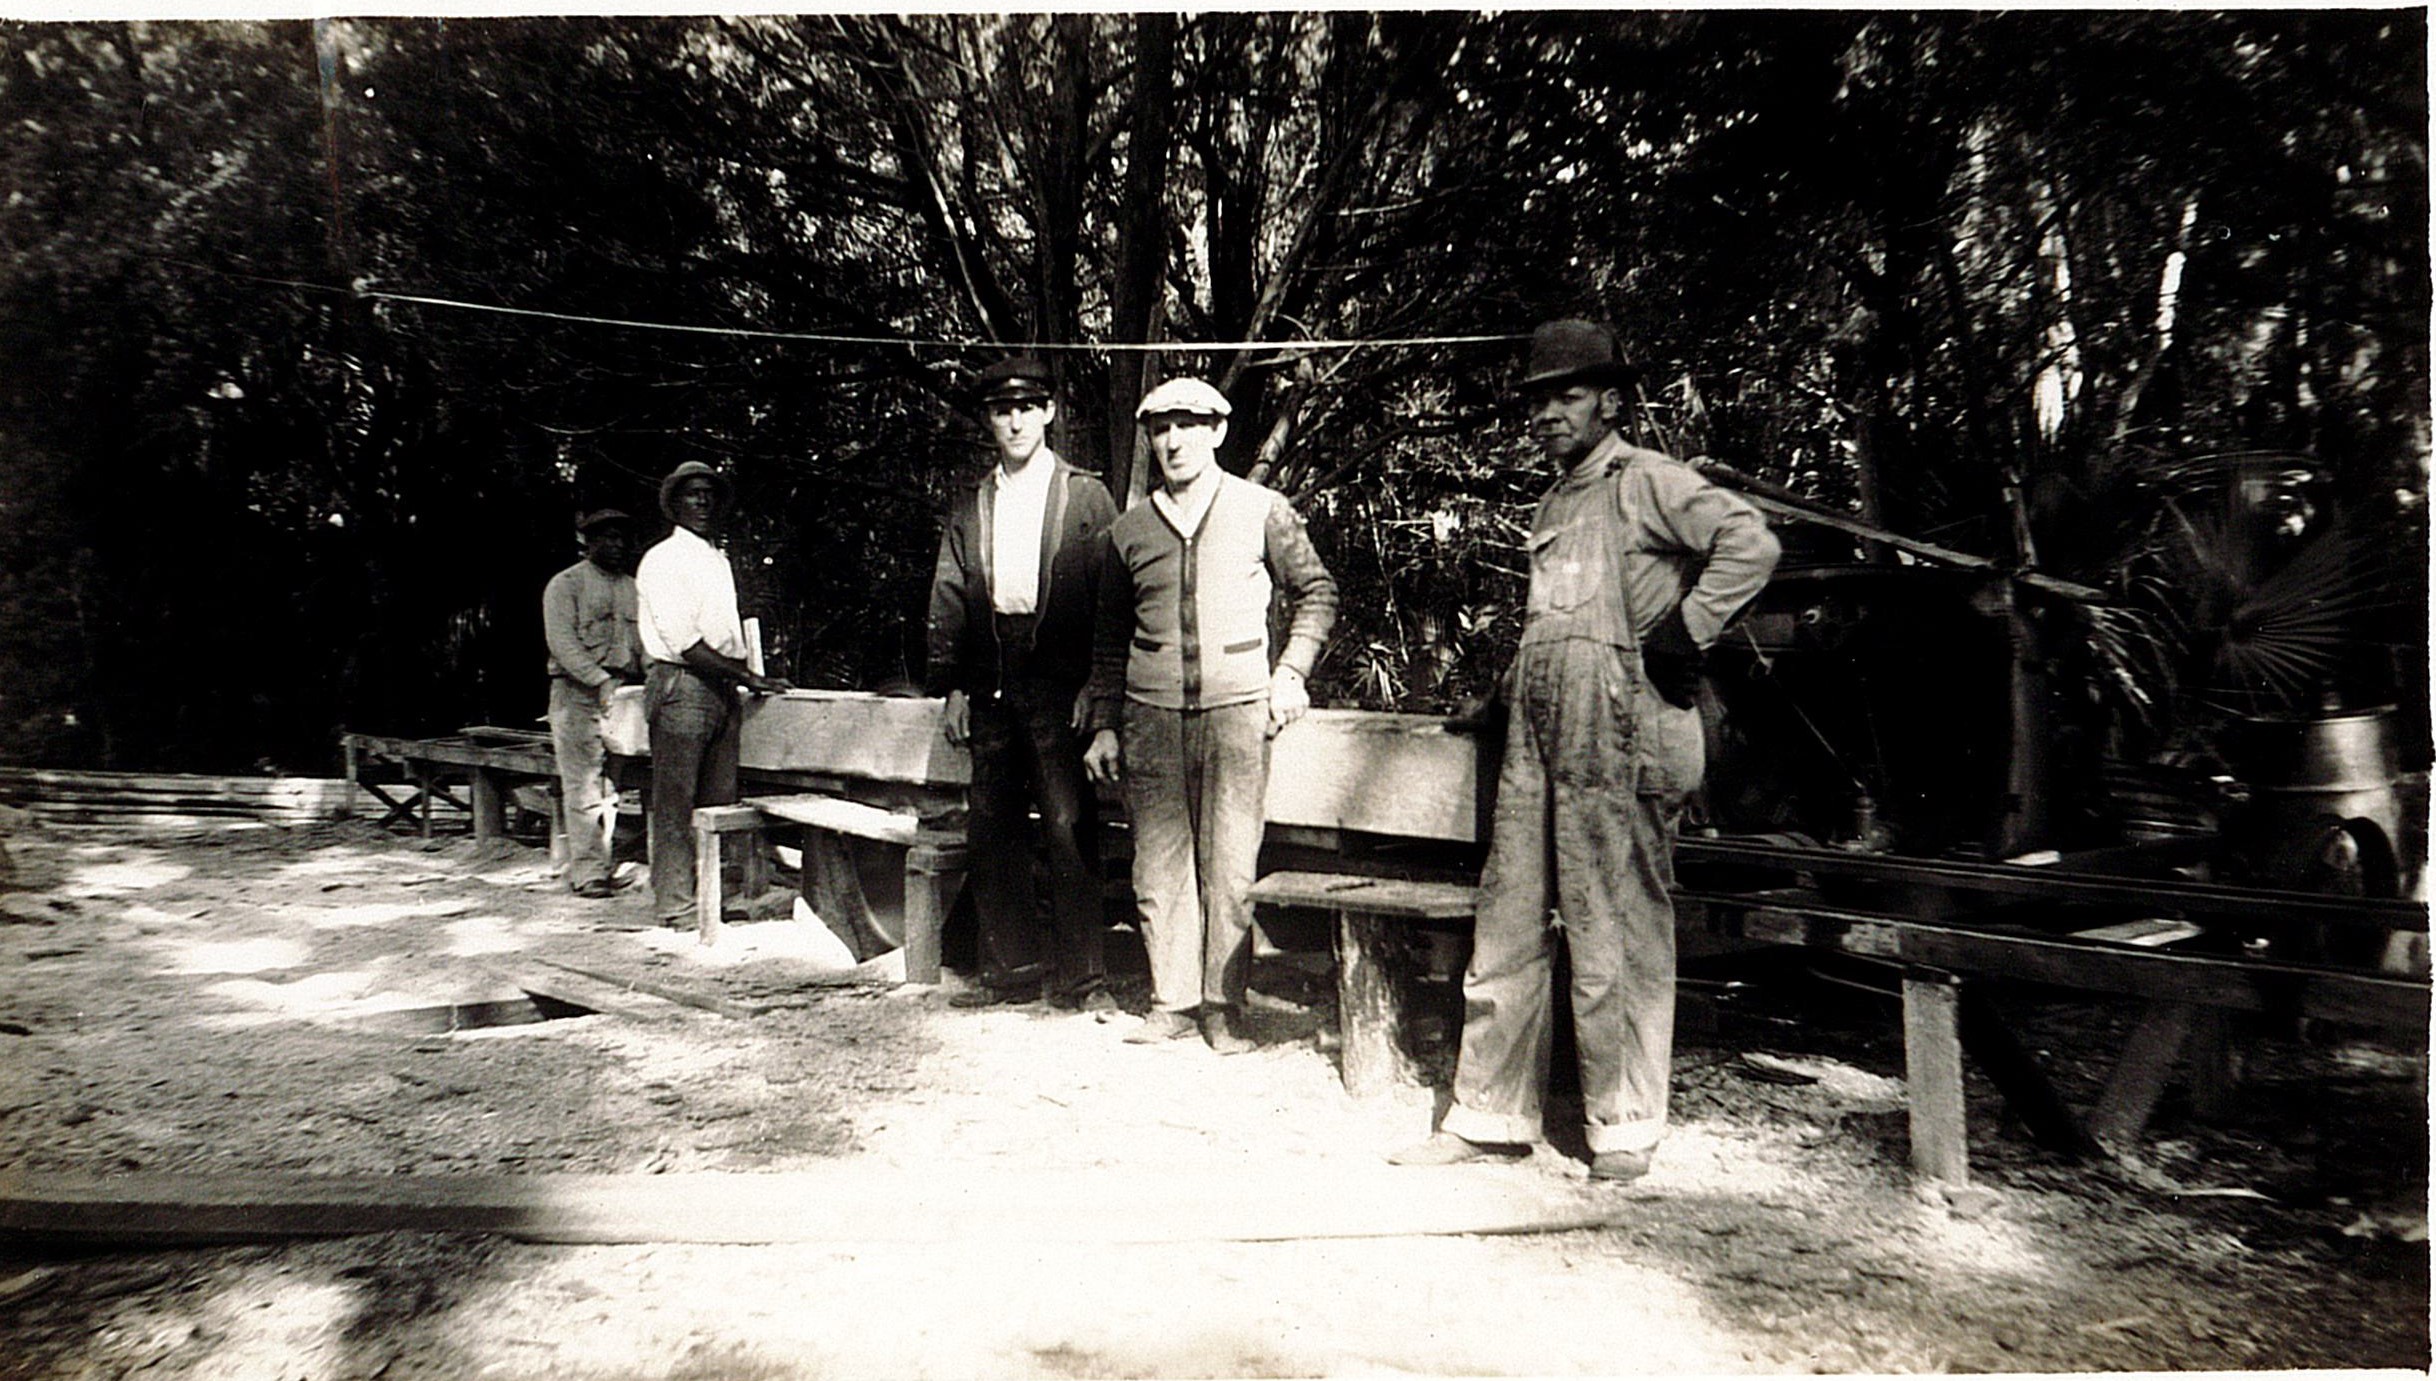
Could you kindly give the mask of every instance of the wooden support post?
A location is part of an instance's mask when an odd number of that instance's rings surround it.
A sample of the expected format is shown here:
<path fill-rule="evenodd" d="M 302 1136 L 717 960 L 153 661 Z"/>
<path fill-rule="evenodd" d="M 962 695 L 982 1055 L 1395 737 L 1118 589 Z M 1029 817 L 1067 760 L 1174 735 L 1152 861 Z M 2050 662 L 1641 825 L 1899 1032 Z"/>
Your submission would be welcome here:
<path fill-rule="evenodd" d="M 478 842 L 498 839 L 506 834 L 504 793 L 496 776 L 487 769 L 476 767 L 470 772 L 470 794 L 473 838 Z"/>
<path fill-rule="evenodd" d="M 1342 909 L 1337 914 L 1337 956 L 1342 1082 L 1348 1093 L 1360 1099 L 1386 1093 L 1409 1081 L 1412 1074 L 1398 1041 L 1402 1012 L 1394 981 L 1383 960 L 1391 941 L 1388 922 L 1378 915 Z"/>
<path fill-rule="evenodd" d="M 413 770 L 418 791 L 419 827 L 419 836 L 427 841 L 433 837 L 432 802 L 435 789 L 429 766 L 416 764 Z"/>
<path fill-rule="evenodd" d="M 357 746 L 351 739 L 343 740 L 344 774 L 346 784 L 338 814 L 340 819 L 353 819 L 359 779 L 359 759 Z"/>
<path fill-rule="evenodd" d="M 549 844 L 550 863 L 554 871 L 563 874 L 571 859 L 574 829 L 579 827 L 568 820 L 566 798 L 562 785 L 555 781 L 549 784 L 551 834 Z M 597 828 L 595 822 L 582 822 L 581 828 Z M 614 804 L 609 809 L 610 818 L 614 821 Z"/>
<path fill-rule="evenodd" d="M 722 831 L 708 826 L 700 820 L 698 814 L 694 829 L 698 942 L 705 946 L 715 945 L 721 935 L 723 898 L 721 893 Z"/>
<path fill-rule="evenodd" d="M 941 977 L 941 937 L 948 916 L 964 887 L 967 865 L 966 845 L 959 839 L 927 833 L 908 849 L 906 865 L 904 948 L 906 983 L 937 984 Z"/>
<path fill-rule="evenodd" d="M 1955 976 L 1934 969 L 1907 969 L 1903 982 L 1904 1031 L 1912 1161 L 1915 1172 L 1928 1180 L 1959 1187 L 1968 1183 L 1967 1115 L 1958 1024 L 1959 986 Z"/>
<path fill-rule="evenodd" d="M 767 844 L 759 830 L 750 832 L 741 842 L 744 854 L 740 862 L 740 882 L 741 904 L 749 907 L 758 904 L 769 888 L 769 858 Z"/>
<path fill-rule="evenodd" d="M 2184 1002 L 2160 1001 L 2147 1004 L 2089 1120 L 2089 1131 L 2110 1153 L 2121 1154 L 2134 1147 L 2168 1081 L 2193 1024 L 2195 1008 Z"/>
<path fill-rule="evenodd" d="M 2234 1089 L 2238 1079 L 2238 1055 L 2231 1040 L 2232 1014 L 2217 1008 L 2203 1008 L 2198 1011 L 2185 1050 L 2185 1068 L 2191 1116 L 2204 1122 L 2221 1122 L 2230 1115 Z"/>

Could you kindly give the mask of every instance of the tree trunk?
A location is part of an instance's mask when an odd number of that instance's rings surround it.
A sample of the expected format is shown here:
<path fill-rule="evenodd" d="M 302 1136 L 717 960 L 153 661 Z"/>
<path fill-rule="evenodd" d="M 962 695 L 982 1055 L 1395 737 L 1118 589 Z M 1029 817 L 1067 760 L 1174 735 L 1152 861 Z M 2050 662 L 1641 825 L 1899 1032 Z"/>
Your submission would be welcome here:
<path fill-rule="evenodd" d="M 1177 20 L 1173 13 L 1151 13 L 1135 18 L 1135 47 L 1122 213 L 1124 219 L 1111 288 L 1111 337 L 1118 342 L 1149 342 L 1162 297 L 1167 228 L 1164 183 L 1172 137 L 1173 77 Z M 1132 419 L 1134 406 L 1146 390 L 1151 356 L 1142 352 L 1118 352 L 1109 366 L 1105 428 L 1106 479 L 1121 504 L 1142 491 L 1142 457 Z"/>

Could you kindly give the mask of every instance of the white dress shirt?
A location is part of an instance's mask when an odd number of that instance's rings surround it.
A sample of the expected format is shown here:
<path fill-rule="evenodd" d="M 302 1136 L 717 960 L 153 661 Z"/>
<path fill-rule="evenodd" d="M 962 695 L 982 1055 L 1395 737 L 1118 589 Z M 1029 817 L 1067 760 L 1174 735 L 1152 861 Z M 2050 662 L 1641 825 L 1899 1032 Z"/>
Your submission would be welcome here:
<path fill-rule="evenodd" d="M 1163 484 L 1158 484 L 1150 492 L 1150 501 L 1180 536 L 1192 536 L 1207 513 L 1219 489 L 1220 469 L 1213 461 L 1179 498 Z"/>
<path fill-rule="evenodd" d="M 742 662 L 746 655 L 731 564 L 722 551 L 682 525 L 646 553 L 636 573 L 638 629 L 646 656 L 655 661 L 682 664 L 684 650 L 699 641 L 714 651 Z"/>
<path fill-rule="evenodd" d="M 1028 614 L 1037 610 L 1040 558 L 1046 509 L 1056 458 L 1044 444 L 1022 469 L 1011 474 L 1001 465 L 994 470 L 991 595 L 993 609 L 1000 614 Z"/>

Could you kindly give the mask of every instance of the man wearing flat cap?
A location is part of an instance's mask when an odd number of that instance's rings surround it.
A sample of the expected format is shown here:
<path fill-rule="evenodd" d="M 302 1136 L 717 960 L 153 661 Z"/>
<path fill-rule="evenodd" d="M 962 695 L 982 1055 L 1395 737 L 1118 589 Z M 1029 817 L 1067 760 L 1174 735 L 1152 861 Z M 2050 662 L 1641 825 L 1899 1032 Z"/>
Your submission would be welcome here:
<path fill-rule="evenodd" d="M 1521 646 L 1500 690 L 1511 715 L 1476 915 L 1474 952 L 1464 978 L 1465 1022 L 1452 1103 L 1432 1137 L 1389 1158 L 1398 1164 L 1437 1165 L 1526 1154 L 1538 1137 L 1552 1042 L 1552 963 L 1560 931 L 1570 960 L 1572 1011 L 1593 1177 L 1624 1182 L 1645 1175 L 1666 1123 L 1674 1005 L 1673 831 L 1704 767 L 1697 695 L 1704 650 L 1773 573 L 1779 547 L 1756 510 L 1676 459 L 1627 444 L 1616 431 L 1630 375 L 1612 330 L 1586 321 L 1556 321 L 1537 328 L 1523 385 L 1534 435 L 1559 476 L 1539 501 L 1529 539 L 1530 577 Z"/>
<path fill-rule="evenodd" d="M 612 895 L 611 848 L 618 798 L 607 774 L 603 729 L 609 697 L 618 685 L 642 678 L 643 654 L 638 634 L 633 521 L 624 511 L 601 507 L 581 514 L 576 522 L 583 558 L 554 576 L 544 588 L 542 607 L 550 680 L 548 717 L 561 787 L 561 815 L 569 849 L 563 877 L 578 896 L 596 899 Z"/>
<path fill-rule="evenodd" d="M 724 476 L 700 461 L 677 465 L 660 485 L 660 506 L 674 529 L 645 555 L 637 573 L 638 629 L 647 660 L 645 703 L 652 766 L 649 841 L 655 915 L 661 924 L 681 928 L 691 923 L 695 901 L 693 813 L 698 806 L 733 804 L 738 798 L 739 687 L 756 696 L 789 690 L 785 679 L 757 674 L 748 664 L 732 567 L 712 538 L 731 508 L 732 490 Z"/>
<path fill-rule="evenodd" d="M 1196 378 L 1161 383 L 1143 398 L 1136 413 L 1159 467 L 1160 486 L 1112 523 L 1101 594 L 1090 698 L 1094 737 L 1084 761 L 1095 780 L 1122 780 L 1133 839 L 1133 889 L 1151 968 L 1154 1004 L 1144 1024 L 1125 1039 L 1146 1044 L 1199 1033 L 1218 1054 L 1252 1049 L 1241 1022 L 1250 955 L 1251 889 L 1264 828 L 1269 738 L 1309 708 L 1305 681 L 1334 623 L 1338 591 L 1285 497 L 1219 469 L 1214 452 L 1225 441 L 1230 404 L 1216 388 Z M 1267 619 L 1273 591 L 1282 586 L 1291 605 L 1283 645 L 1272 649 Z"/>
<path fill-rule="evenodd" d="M 995 448 L 996 462 L 978 484 L 955 496 L 934 569 L 927 631 L 926 692 L 944 697 L 946 735 L 971 753 L 968 839 L 982 963 L 981 986 L 951 1000 L 962 1007 L 1047 999 L 1062 1007 L 1104 1015 L 1116 1009 L 1105 988 L 1102 910 L 1093 836 L 1095 803 L 1083 774 L 1079 694 L 1088 678 L 1100 559 L 1116 508 L 1101 481 L 1061 460 L 1046 439 L 1057 415 L 1049 371 L 1038 358 L 1019 356 L 983 369 L 972 390 Z M 1044 929 L 1034 890 L 1035 844 L 1047 863 L 1050 917 Z"/>

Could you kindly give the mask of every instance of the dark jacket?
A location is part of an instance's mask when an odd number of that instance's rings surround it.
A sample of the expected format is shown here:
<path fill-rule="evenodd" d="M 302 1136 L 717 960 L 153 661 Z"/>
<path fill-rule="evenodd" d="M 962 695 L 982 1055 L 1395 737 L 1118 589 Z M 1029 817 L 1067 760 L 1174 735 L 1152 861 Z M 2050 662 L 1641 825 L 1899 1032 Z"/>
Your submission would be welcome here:
<path fill-rule="evenodd" d="M 1057 459 L 1045 508 L 1040 583 L 1026 665 L 1032 678 L 1079 689 L 1089 676 L 1098 580 L 1107 527 L 1116 515 L 1115 505 L 1100 480 Z M 992 474 L 985 474 L 977 485 L 958 494 L 951 505 L 934 572 L 928 621 L 925 691 L 934 696 L 954 690 L 983 695 L 998 688 L 1002 660 L 992 611 L 990 526 L 996 497 Z"/>

